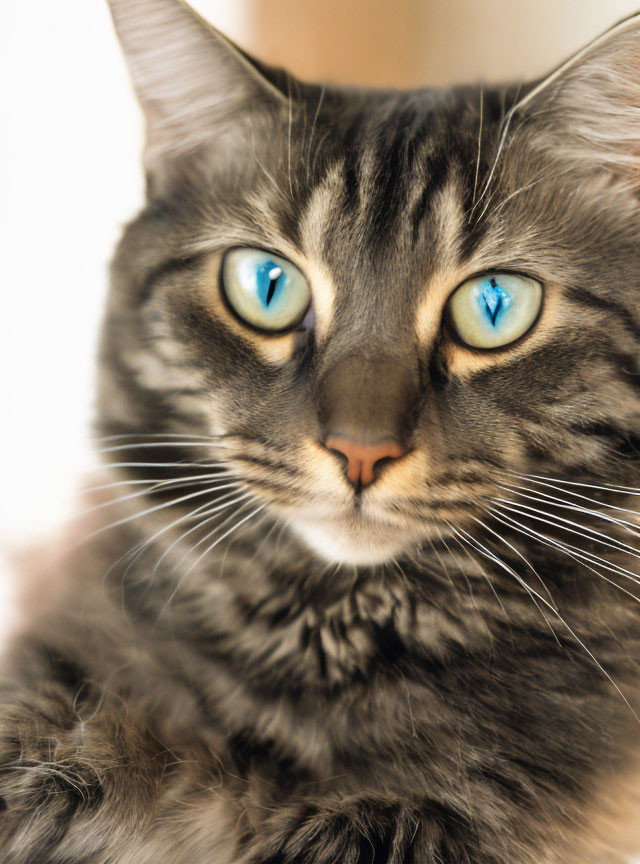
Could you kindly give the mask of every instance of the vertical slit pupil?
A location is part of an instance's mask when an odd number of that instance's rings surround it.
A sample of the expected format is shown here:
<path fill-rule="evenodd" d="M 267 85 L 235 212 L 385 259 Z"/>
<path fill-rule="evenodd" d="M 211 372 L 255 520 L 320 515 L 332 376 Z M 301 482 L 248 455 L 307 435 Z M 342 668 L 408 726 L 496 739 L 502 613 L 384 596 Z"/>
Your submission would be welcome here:
<path fill-rule="evenodd" d="M 270 276 L 270 281 L 266 297 L 266 301 L 267 307 L 273 298 L 276 288 L 276 287 L 280 274 L 280 272 L 274 279 L 273 272 L 269 274 Z"/>
<path fill-rule="evenodd" d="M 257 269 L 257 284 L 258 294 L 265 308 L 268 308 L 274 297 L 277 288 L 278 282 L 283 273 L 282 268 L 271 261 L 267 261 Z"/>

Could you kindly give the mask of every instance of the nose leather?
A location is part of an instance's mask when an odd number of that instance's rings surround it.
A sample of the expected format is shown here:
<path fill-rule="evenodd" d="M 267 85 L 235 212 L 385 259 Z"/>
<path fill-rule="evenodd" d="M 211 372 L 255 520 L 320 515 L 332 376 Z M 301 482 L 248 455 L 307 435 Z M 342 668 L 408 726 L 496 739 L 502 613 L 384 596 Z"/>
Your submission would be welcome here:
<path fill-rule="evenodd" d="M 398 459 L 406 452 L 399 443 L 393 440 L 387 440 L 372 444 L 364 444 L 344 436 L 330 435 L 325 440 L 324 444 L 328 449 L 336 451 L 345 456 L 347 460 L 347 478 L 354 487 L 367 486 L 375 480 L 374 467 L 381 459 Z"/>

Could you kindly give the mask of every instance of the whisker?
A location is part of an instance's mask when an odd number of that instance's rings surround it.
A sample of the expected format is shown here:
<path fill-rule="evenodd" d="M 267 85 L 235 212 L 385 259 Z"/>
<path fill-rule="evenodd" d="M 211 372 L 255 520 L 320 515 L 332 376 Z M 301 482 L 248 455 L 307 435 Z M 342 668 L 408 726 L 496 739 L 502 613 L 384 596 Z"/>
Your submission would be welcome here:
<path fill-rule="evenodd" d="M 263 510 L 268 505 L 265 503 L 254 510 L 247 516 L 242 519 L 239 523 L 220 537 L 216 539 L 214 543 L 209 546 L 198 558 L 194 564 L 189 568 L 192 569 L 223 539 L 230 533 L 242 524 L 243 524 L 250 518 Z"/>
<path fill-rule="evenodd" d="M 553 608 L 557 610 L 557 605 L 548 587 L 538 572 L 527 558 L 514 546 L 501 535 L 492 529 L 476 517 L 472 518 L 487 531 L 496 537 L 501 542 L 509 548 L 520 558 L 536 577 L 540 583 L 542 588 L 546 593 Z"/>
<path fill-rule="evenodd" d="M 522 486 L 510 486 L 499 484 L 499 486 L 507 491 L 514 492 L 520 497 L 535 501 L 539 503 L 544 503 L 554 507 L 559 507 L 587 514 L 615 524 L 634 535 L 640 537 L 640 530 L 638 530 L 638 525 L 627 520 L 607 514 L 592 508 L 587 508 L 582 505 L 552 496 L 547 493 L 536 490 L 532 490 Z M 519 490 L 526 490 L 523 492 Z"/>
<path fill-rule="evenodd" d="M 530 595 L 535 604 L 543 616 L 547 624 L 553 632 L 551 625 L 543 611 L 535 601 L 534 597 L 551 610 L 575 641 L 585 652 L 598 669 L 615 689 L 633 715 L 636 720 L 640 725 L 640 718 L 619 686 L 612 677 L 597 659 L 593 653 L 558 611 L 551 606 L 549 602 L 523 580 L 517 572 L 484 546 L 474 537 L 474 541 L 485 550 L 485 554 L 492 560 L 516 578 L 518 582 Z"/>
<path fill-rule="evenodd" d="M 170 486 L 174 489 L 181 486 L 202 485 L 212 479 L 222 479 L 239 476 L 233 472 L 222 472 L 216 474 L 200 475 L 192 479 L 178 481 L 170 480 L 161 481 L 156 483 L 149 488 L 94 505 L 76 514 L 74 518 L 80 518 L 87 514 L 107 507 L 116 505 L 142 496 L 146 496 Z M 209 488 L 214 489 L 219 487 L 210 485 Z"/>
<path fill-rule="evenodd" d="M 530 515 L 530 518 L 544 522 L 560 529 L 608 547 L 640 559 L 640 554 L 635 548 L 615 538 L 598 531 L 587 526 L 582 526 L 573 521 L 528 505 L 502 498 L 493 497 L 491 500 L 519 512 L 523 510 L 527 513 L 543 514 L 539 516 Z M 554 515 L 554 519 L 542 517 L 550 517 Z M 565 527 L 570 524 L 573 528 Z"/>
<path fill-rule="evenodd" d="M 439 564 L 447 579 L 451 586 L 455 589 L 455 585 L 451 576 L 448 568 L 446 564 L 443 560 L 432 538 L 429 536 L 428 541 L 430 546 L 437 559 Z M 442 540 L 442 535 L 439 531 L 441 542 Z"/>
<path fill-rule="evenodd" d="M 487 625 L 480 609 L 478 606 L 471 581 L 460 564 L 460 573 L 465 581 L 471 600 L 477 614 L 484 624 L 488 632 L 489 630 Z M 439 525 L 434 525 L 437 528 L 440 539 L 449 554 L 454 560 L 458 560 L 453 554 L 449 546 Z M 455 528 L 450 522 L 445 522 L 452 535 L 455 535 Z M 457 541 L 459 546 L 460 545 L 459 541 Z M 454 584 L 450 579 L 452 585 Z"/>
<path fill-rule="evenodd" d="M 184 469 L 185 467 L 200 468 L 207 468 L 228 467 L 229 462 L 210 462 L 204 463 L 191 461 L 187 459 L 179 462 L 131 462 L 113 463 L 109 462 L 101 463 L 91 470 L 98 471 L 109 469 L 134 468 L 157 468 L 161 469 L 168 468 L 179 468 Z"/>
<path fill-rule="evenodd" d="M 639 511 L 632 508 L 627 508 L 614 505 L 568 489 L 559 489 L 553 479 L 547 482 L 531 478 L 527 475 L 514 475 L 531 484 L 539 485 L 571 496 L 605 508 L 640 516 Z M 596 488 L 601 491 L 610 492 L 618 492 L 621 490 L 604 487 L 598 487 L 592 486 L 591 488 Z M 565 501 L 567 499 L 558 498 L 554 500 Z M 539 494 L 545 495 L 549 493 L 540 492 Z M 630 495 L 634 493 L 629 492 Z"/>
<path fill-rule="evenodd" d="M 204 489 L 172 500 L 146 509 L 138 513 L 125 517 L 106 526 L 102 526 L 89 534 L 76 544 L 75 546 L 85 542 L 93 537 L 102 533 L 110 529 L 130 522 L 141 517 L 175 505 L 187 500 L 225 488 L 236 485 L 232 483 L 218 487 Z"/>
<path fill-rule="evenodd" d="M 640 598 L 599 571 L 595 566 L 590 566 L 593 562 L 587 563 L 590 559 L 574 546 L 562 543 L 525 526 L 506 514 L 502 514 L 505 518 L 500 518 L 499 512 L 484 508 L 491 517 L 507 527 L 517 531 L 527 537 L 538 541 L 544 545 L 562 552 L 577 563 L 640 603 Z M 604 559 L 598 559 L 602 562 L 600 566 L 626 578 L 633 578 L 625 573 L 620 573 L 617 569 Z"/>
<path fill-rule="evenodd" d="M 264 503 L 252 511 L 220 536 L 208 547 L 199 556 L 196 560 L 181 576 L 158 617 L 158 621 L 169 607 L 187 576 L 207 554 L 223 540 L 232 533 L 236 531 L 239 527 L 265 508 L 268 504 Z M 208 536 L 218 530 L 220 526 L 213 530 Z M 238 511 L 241 512 L 245 505 Z"/>
<path fill-rule="evenodd" d="M 633 496 L 640 496 L 640 489 L 636 487 L 627 487 L 620 485 L 601 484 L 585 483 L 577 481 L 572 481 L 556 478 L 552 478 L 542 475 L 530 474 L 532 475 L 515 475 L 517 476 L 550 482 L 561 485 L 577 486 L 585 488 L 590 488 L 598 490 L 630 495 Z"/>
<path fill-rule="evenodd" d="M 509 620 L 508 614 L 497 591 L 485 569 L 481 564 L 480 569 L 482 575 L 496 599 L 507 621 Z M 450 529 L 453 533 L 453 537 L 463 550 L 469 559 L 473 560 L 467 548 L 469 544 L 463 544 L 462 541 L 457 532 L 458 530 L 453 525 L 449 525 Z M 480 563 L 474 560 L 474 563 L 478 564 Z"/>
<path fill-rule="evenodd" d="M 107 453 L 133 449 L 171 447 L 171 448 L 184 447 L 210 447 L 216 442 L 188 440 L 190 441 L 169 441 L 147 442 L 140 443 L 138 442 L 124 444 L 92 451 L 93 454 L 98 455 Z"/>
<path fill-rule="evenodd" d="M 484 89 L 482 83 L 480 86 L 479 124 L 477 143 L 477 155 L 472 200 L 472 205 L 475 204 L 477 189 L 480 164 L 483 125 L 484 103 Z"/>
<path fill-rule="evenodd" d="M 204 509 L 210 506 L 210 502 L 205 502 L 188 513 L 183 515 L 165 526 L 144 542 L 136 544 L 114 562 L 105 573 L 103 578 L 106 579 L 119 563 L 133 554 L 133 557 L 126 569 L 122 577 L 123 581 L 131 567 L 140 556 L 146 547 L 150 545 L 155 539 L 171 529 L 176 525 L 195 517 Z M 234 494 L 233 492 L 228 494 Z"/>
<path fill-rule="evenodd" d="M 473 205 L 468 219 L 472 218 L 475 210 L 480 204 L 488 191 L 494 178 L 499 161 L 505 148 L 509 128 L 514 115 L 518 107 L 518 101 L 520 88 L 518 88 L 514 103 L 504 117 L 501 128 L 495 155 L 488 175 L 477 201 Z M 487 203 L 479 218 L 481 218 L 487 208 Z"/>
<path fill-rule="evenodd" d="M 250 497 L 250 493 L 247 492 L 242 495 L 223 504 L 222 503 L 210 510 L 206 510 L 199 516 L 208 518 L 203 518 L 194 526 L 182 534 L 167 547 L 158 560 L 152 572 L 152 579 L 157 571 L 161 563 L 176 545 L 180 543 L 183 539 L 209 522 L 221 511 Z M 184 557 L 178 563 L 178 567 L 191 553 L 195 547 L 194 545 Z M 235 491 L 221 497 L 220 501 L 229 497 L 235 493 Z"/>
<path fill-rule="evenodd" d="M 511 509 L 503 506 L 497 509 L 505 518 L 526 529 L 532 533 L 528 536 L 534 535 L 538 538 L 543 538 L 554 545 L 557 548 L 563 550 L 570 549 L 577 556 L 603 567 L 608 570 L 633 581 L 640 584 L 640 576 L 637 574 L 594 553 L 579 548 L 573 545 L 539 533 L 529 526 L 525 526 L 503 511 Z M 527 514 L 523 514 L 518 511 L 512 511 L 523 517 L 536 518 Z"/>
<path fill-rule="evenodd" d="M 307 181 L 309 178 L 310 159 L 311 151 L 311 147 L 315 131 L 317 121 L 323 101 L 325 95 L 326 87 L 322 86 L 314 116 L 307 145 L 306 168 Z"/>
<path fill-rule="evenodd" d="M 137 438 L 143 440 L 160 437 L 181 438 L 189 438 L 204 439 L 212 442 L 216 442 L 224 436 L 216 435 L 213 436 L 201 435 L 194 433 L 179 433 L 162 432 L 158 433 L 128 433 L 105 436 L 96 436 L 90 437 L 89 441 L 102 442 L 116 440 Z"/>
<path fill-rule="evenodd" d="M 143 543 L 135 546 L 119 560 L 138 550 L 122 576 L 124 580 L 131 566 L 144 550 L 148 547 L 160 536 L 179 524 L 194 518 L 198 518 L 214 512 L 218 512 L 227 506 L 231 506 L 233 502 L 227 502 L 226 504 L 218 506 L 212 510 L 206 510 L 211 504 L 211 502 L 205 502 L 190 512 L 176 519 L 156 532 Z M 218 500 L 220 502 L 235 494 L 238 488 L 220 497 Z"/>
<path fill-rule="evenodd" d="M 75 497 L 83 496 L 89 493 L 114 488 L 125 485 L 130 486 L 145 485 L 151 487 L 144 492 L 150 492 L 162 486 L 172 486 L 176 488 L 180 485 L 188 485 L 192 483 L 199 484 L 205 483 L 207 479 L 211 479 L 216 477 L 225 476 L 222 472 L 191 476 L 185 475 L 161 481 L 153 479 L 125 479 L 108 483 L 87 487 L 81 487 L 71 494 Z M 231 477 L 233 472 L 228 472 Z"/>
<path fill-rule="evenodd" d="M 551 632 L 555 634 L 552 626 L 544 612 L 535 598 L 539 595 L 523 580 L 517 572 L 507 564 L 495 553 L 488 549 L 473 536 L 464 531 L 460 536 L 470 547 L 482 555 L 495 563 L 516 579 L 517 583 L 526 590 Z M 551 605 L 542 598 L 541 598 L 546 605 Z M 465 539 L 464 535 L 465 533 L 470 540 Z M 454 528 L 455 532 L 463 530 Z"/>

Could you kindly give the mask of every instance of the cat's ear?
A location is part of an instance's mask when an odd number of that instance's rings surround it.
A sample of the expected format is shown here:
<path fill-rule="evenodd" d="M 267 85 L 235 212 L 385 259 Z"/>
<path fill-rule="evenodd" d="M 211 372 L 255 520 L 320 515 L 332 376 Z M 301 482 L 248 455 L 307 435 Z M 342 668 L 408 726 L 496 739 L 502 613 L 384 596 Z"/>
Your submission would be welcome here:
<path fill-rule="evenodd" d="M 518 125 L 514 118 L 524 119 L 534 132 L 534 145 L 545 149 L 568 167 L 572 164 L 587 171 L 612 170 L 628 187 L 640 188 L 640 14 L 635 14 L 619 23 L 592 42 L 531 89 L 518 103 L 507 118 L 514 130 Z"/>
<path fill-rule="evenodd" d="M 204 151 L 217 147 L 233 152 L 234 144 L 247 136 L 247 125 L 259 114 L 280 112 L 287 103 L 285 95 L 243 52 L 206 22 L 182 0 L 108 0 L 117 33 L 127 60 L 132 80 L 146 119 L 145 165 L 153 186 L 165 186 L 167 178 L 183 172 Z"/>

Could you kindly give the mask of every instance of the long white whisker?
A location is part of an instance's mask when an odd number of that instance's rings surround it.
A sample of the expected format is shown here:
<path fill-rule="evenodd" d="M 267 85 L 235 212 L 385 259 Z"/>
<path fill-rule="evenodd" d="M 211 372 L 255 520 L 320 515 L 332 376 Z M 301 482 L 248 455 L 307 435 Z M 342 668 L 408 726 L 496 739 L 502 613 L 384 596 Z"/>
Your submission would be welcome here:
<path fill-rule="evenodd" d="M 487 531 L 493 535 L 501 542 L 509 548 L 520 558 L 536 577 L 540 583 L 543 589 L 546 593 L 552 606 L 557 610 L 557 605 L 548 587 L 538 572 L 527 558 L 514 546 L 501 535 L 492 529 L 476 517 L 472 518 Z"/>
<path fill-rule="evenodd" d="M 615 493 L 626 494 L 632 496 L 640 496 L 640 490 L 636 487 L 627 487 L 619 485 L 599 484 L 593 484 L 548 477 L 543 475 L 534 475 L 536 474 L 527 475 L 517 474 L 516 476 L 549 482 L 556 484 L 563 485 L 575 486 L 594 489 L 601 491 L 606 491 Z"/>
<path fill-rule="evenodd" d="M 477 566 L 479 565 L 482 575 L 496 599 L 507 621 L 509 620 L 508 614 L 497 591 L 483 565 L 475 559 L 473 559 L 467 548 L 470 544 L 462 542 L 462 538 L 458 535 L 458 529 L 450 523 L 447 523 L 452 533 L 453 538 L 463 550 L 466 556 Z"/>
<path fill-rule="evenodd" d="M 551 538 L 546 535 L 539 533 L 529 526 L 524 526 L 513 517 L 504 512 L 512 509 L 501 505 L 496 508 L 505 518 L 526 529 L 538 538 L 546 541 L 562 551 L 569 549 L 577 556 L 581 559 L 597 564 L 608 570 L 634 582 L 640 585 L 640 577 L 639 575 L 592 552 L 587 551 L 566 542 L 560 541 L 555 538 Z M 517 515 L 536 519 L 528 513 L 524 514 L 518 511 L 510 511 L 519 514 Z M 492 508 L 489 512 L 493 512 Z"/>
<path fill-rule="evenodd" d="M 228 462 L 194 462 L 186 459 L 180 462 L 127 462 L 117 463 L 105 462 L 95 466 L 94 471 L 101 471 L 107 469 L 134 468 L 156 468 L 160 469 L 169 468 L 180 468 L 184 469 L 185 467 L 204 468 L 228 467 Z"/>
<path fill-rule="evenodd" d="M 574 502 L 570 502 L 563 499 L 552 496 L 547 493 L 521 486 L 512 486 L 497 484 L 506 491 L 515 492 L 520 497 L 525 498 L 554 507 L 558 507 L 593 516 L 616 525 L 636 536 L 640 537 L 640 530 L 638 530 L 638 525 L 627 520 L 607 514 L 593 508 L 588 508 Z"/>
<path fill-rule="evenodd" d="M 518 106 L 518 98 L 520 89 L 519 87 L 514 104 L 507 113 L 503 121 L 494 158 L 489 173 L 481 191 L 480 195 L 470 211 L 470 220 L 475 210 L 480 204 L 487 193 L 493 180 L 498 164 L 506 143 L 507 136 L 512 119 Z M 480 216 L 486 212 L 486 205 Z"/>
<path fill-rule="evenodd" d="M 180 543 L 183 539 L 209 522 L 222 510 L 251 497 L 250 493 L 246 492 L 241 495 L 215 507 L 200 514 L 199 520 L 197 524 L 182 534 L 177 538 L 167 547 L 158 560 L 152 572 L 152 579 L 157 571 L 161 563 L 176 545 Z M 193 552 L 194 546 L 189 551 L 178 563 L 177 567 Z M 220 502 L 228 498 L 236 492 L 235 491 L 221 497 Z"/>
<path fill-rule="evenodd" d="M 465 581 L 473 605 L 479 617 L 483 622 L 489 634 L 490 639 L 492 639 L 491 633 L 477 602 L 471 581 L 462 566 L 458 565 L 460 574 Z M 455 560 L 457 560 L 455 555 L 452 552 L 439 525 L 437 527 L 438 533 L 442 542 L 450 556 Z M 449 521 L 445 520 L 447 526 L 453 537 L 459 545 L 461 545 L 459 540 L 455 536 L 456 528 Z M 477 567 L 477 560 L 473 562 Z M 468 554 L 467 552 L 467 557 L 472 560 Z"/>
<path fill-rule="evenodd" d="M 509 572 L 516 578 L 518 582 L 529 594 L 534 596 L 542 603 L 551 610 L 576 642 L 585 652 L 596 666 L 618 693 L 629 709 L 638 723 L 640 724 L 640 718 L 623 692 L 612 677 L 597 659 L 593 653 L 584 642 L 578 636 L 573 629 L 553 606 L 534 589 L 525 582 L 517 573 L 498 557 L 489 551 L 485 549 L 487 556 Z M 549 627 L 551 627 L 550 623 L 540 608 L 540 610 Z M 476 538 L 472 538 L 475 542 L 479 543 Z"/>
<path fill-rule="evenodd" d="M 104 490 L 126 485 L 131 486 L 138 485 L 157 486 L 158 481 L 150 479 L 132 479 L 130 480 L 123 480 L 87 487 L 82 487 L 71 493 L 75 496 L 82 496 L 92 492 Z M 185 482 L 183 477 L 176 478 L 175 482 Z M 163 481 L 168 483 L 169 481 Z"/>
<path fill-rule="evenodd" d="M 460 537 L 474 550 L 490 560 L 515 578 L 518 584 L 525 589 L 547 625 L 551 631 L 555 635 L 551 624 L 536 599 L 537 593 L 520 576 L 515 570 L 508 565 L 495 553 L 486 547 L 472 535 L 462 529 L 453 529 L 457 532 L 460 532 Z M 546 605 L 553 609 L 547 601 L 544 601 Z"/>
<path fill-rule="evenodd" d="M 181 480 L 180 482 L 169 480 L 158 482 L 149 488 L 101 503 L 93 505 L 79 513 L 75 514 L 75 518 L 79 518 L 87 514 L 107 507 L 112 506 L 143 496 L 149 495 L 160 490 L 165 490 L 167 486 L 171 486 L 171 491 L 182 486 L 201 485 L 208 482 L 212 479 L 222 479 L 239 476 L 234 472 L 221 472 L 216 474 L 200 475 L 188 480 Z M 209 483 L 209 488 L 214 489 L 219 487 L 214 486 Z"/>
<path fill-rule="evenodd" d="M 201 511 L 210 506 L 210 502 L 205 502 L 188 513 L 183 515 L 165 526 L 142 543 L 137 544 L 117 559 L 109 568 L 105 574 L 104 578 L 107 578 L 110 572 L 124 559 L 133 554 L 133 557 L 123 575 L 123 581 L 134 562 L 138 559 L 144 550 L 157 538 L 175 526 L 190 519 L 195 518 Z M 228 496 L 221 496 L 221 499 Z"/>
<path fill-rule="evenodd" d="M 326 87 L 322 86 L 318 102 L 312 123 L 311 130 L 307 146 L 307 155 L 306 162 L 307 180 L 309 177 L 309 166 L 311 151 L 311 147 L 319 114 L 323 101 L 325 95 Z"/>
<path fill-rule="evenodd" d="M 288 99 L 288 122 L 287 145 L 288 177 L 291 200 L 294 198 L 292 174 L 292 136 L 293 114 L 293 96 L 291 86 L 291 78 L 287 75 Z"/>
<path fill-rule="evenodd" d="M 218 538 L 200 554 L 196 561 L 192 564 L 187 572 L 189 572 L 223 539 L 231 532 L 226 532 L 222 536 Z M 254 510 L 246 517 L 237 524 L 240 525 L 247 521 L 252 516 L 263 510 L 268 504 L 264 504 Z M 238 526 L 234 526 L 234 530 Z M 207 535 L 211 537 L 211 534 Z"/>
<path fill-rule="evenodd" d="M 207 482 L 207 480 L 222 476 L 233 476 L 234 472 L 231 471 L 227 472 L 218 472 L 199 475 L 195 475 L 191 477 L 184 475 L 162 481 L 151 479 L 125 479 L 108 483 L 87 487 L 82 487 L 78 489 L 72 494 L 77 497 L 86 495 L 89 493 L 114 488 L 121 486 L 136 486 L 143 485 L 151 487 L 144 492 L 151 492 L 158 488 L 169 486 L 176 488 L 181 485 L 200 484 Z"/>
<path fill-rule="evenodd" d="M 212 491 L 217 491 L 237 484 L 232 483 L 217 487 L 201 490 L 146 509 L 138 513 L 128 516 L 97 529 L 85 537 L 78 543 L 83 543 L 93 537 L 110 529 L 166 508 L 205 494 L 211 494 Z"/>
<path fill-rule="evenodd" d="M 183 582 L 187 576 L 208 553 L 224 539 L 232 533 L 236 531 L 239 527 L 265 508 L 268 505 L 265 503 L 251 512 L 216 539 L 196 560 L 181 576 L 158 617 L 159 620 L 171 604 Z M 221 527 L 219 526 L 212 532 L 207 536 L 209 536 Z"/>
<path fill-rule="evenodd" d="M 531 478 L 527 475 L 515 475 L 520 479 L 530 484 L 535 484 L 535 486 L 542 486 L 552 490 L 590 503 L 600 507 L 630 514 L 640 516 L 639 511 L 635 509 L 622 507 L 604 502 L 581 493 L 575 492 L 569 489 L 558 488 L 554 481 L 547 482 Z M 588 487 L 598 489 L 605 492 L 620 492 L 620 490 L 603 487 Z M 549 493 L 540 492 L 536 487 L 535 491 L 539 492 L 539 494 L 548 495 Z M 558 501 L 567 501 L 567 499 L 557 498 Z M 628 494 L 633 495 L 630 491 Z M 549 497 L 555 497 L 550 495 Z"/>
<path fill-rule="evenodd" d="M 123 444 L 111 447 L 94 450 L 91 453 L 97 455 L 126 450 L 135 450 L 145 448 L 152 448 L 169 447 L 173 448 L 182 447 L 211 447 L 215 442 L 188 440 L 190 441 L 165 441 Z"/>
<path fill-rule="evenodd" d="M 187 438 L 204 439 L 213 443 L 217 442 L 222 436 L 213 436 L 201 435 L 194 433 L 178 433 L 162 432 L 160 433 L 124 433 L 107 436 L 94 436 L 89 439 L 90 441 L 101 442 L 126 439 L 133 439 L 137 438 L 143 440 L 154 438 Z"/>
<path fill-rule="evenodd" d="M 534 507 L 507 499 L 493 497 L 493 501 L 511 508 L 515 508 L 517 513 L 525 510 L 525 514 L 533 513 L 542 515 L 530 515 L 530 518 L 544 522 L 569 533 L 575 534 L 584 538 L 640 559 L 640 553 L 633 547 L 596 530 L 559 516 L 553 514 L 553 519 L 543 517 L 551 517 L 552 514 Z M 570 524 L 573 528 L 565 527 Z"/>
<path fill-rule="evenodd" d="M 228 506 L 232 506 L 233 502 L 219 503 L 236 494 L 239 484 L 236 484 L 236 488 L 217 499 L 217 506 L 209 510 L 205 509 L 211 506 L 211 502 L 206 502 L 188 513 L 176 519 L 156 532 L 143 543 L 136 547 L 138 551 L 124 575 L 127 573 L 131 565 L 141 553 L 159 537 L 177 525 L 195 518 L 199 519 L 212 513 L 216 513 Z M 157 568 L 152 572 L 155 574 Z"/>
<path fill-rule="evenodd" d="M 575 547 L 560 542 L 534 531 L 506 514 L 498 515 L 501 511 L 492 510 L 484 508 L 493 519 L 529 538 L 536 540 L 544 545 L 562 552 L 581 566 L 590 571 L 630 597 L 640 604 L 640 598 L 602 573 L 593 564 L 582 552 Z M 617 569 L 601 558 L 602 563 L 598 565 L 610 571 L 628 578 L 633 578 L 623 573 L 619 573 Z"/>
<path fill-rule="evenodd" d="M 472 207 L 475 203 L 481 156 L 482 135 L 483 127 L 484 101 L 484 89 L 482 83 L 480 86 L 479 125 L 477 143 L 477 155 L 472 200 Z"/>

